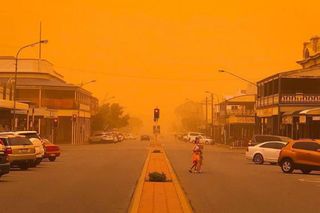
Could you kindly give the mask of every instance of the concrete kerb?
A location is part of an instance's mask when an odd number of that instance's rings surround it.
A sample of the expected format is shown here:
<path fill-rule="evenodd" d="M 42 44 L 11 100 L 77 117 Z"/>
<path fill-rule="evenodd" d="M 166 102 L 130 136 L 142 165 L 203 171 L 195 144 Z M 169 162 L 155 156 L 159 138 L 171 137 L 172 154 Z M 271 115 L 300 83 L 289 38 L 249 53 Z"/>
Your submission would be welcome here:
<path fill-rule="evenodd" d="M 145 178 L 148 166 L 150 159 L 152 149 L 153 148 L 149 147 L 147 157 L 144 164 L 143 169 L 136 186 L 132 197 L 131 200 L 128 212 L 131 213 L 137 213 L 139 208 L 141 196 L 143 191 L 143 186 L 145 182 Z"/>

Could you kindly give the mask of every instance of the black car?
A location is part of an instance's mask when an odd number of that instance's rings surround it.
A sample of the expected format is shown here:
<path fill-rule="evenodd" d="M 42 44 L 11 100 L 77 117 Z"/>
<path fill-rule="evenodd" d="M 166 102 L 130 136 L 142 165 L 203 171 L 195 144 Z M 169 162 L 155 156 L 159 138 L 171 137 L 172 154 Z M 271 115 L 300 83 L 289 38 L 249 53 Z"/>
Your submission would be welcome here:
<path fill-rule="evenodd" d="M 140 139 L 142 141 L 150 141 L 151 139 L 149 135 L 142 135 Z"/>
<path fill-rule="evenodd" d="M 9 173 L 10 169 L 10 165 L 8 161 L 7 160 L 7 156 L 4 149 L 1 149 L 1 145 L 3 147 L 1 144 L 1 140 L 0 143 L 0 177 L 5 174 Z"/>

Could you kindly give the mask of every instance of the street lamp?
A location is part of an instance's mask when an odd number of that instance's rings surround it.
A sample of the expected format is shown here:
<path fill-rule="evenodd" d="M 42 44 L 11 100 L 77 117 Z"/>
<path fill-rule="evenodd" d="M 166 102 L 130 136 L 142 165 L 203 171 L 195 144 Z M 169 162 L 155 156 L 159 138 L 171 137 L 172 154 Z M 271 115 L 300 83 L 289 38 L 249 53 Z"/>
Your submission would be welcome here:
<path fill-rule="evenodd" d="M 13 123 L 14 121 L 13 127 L 14 132 L 16 129 L 16 98 L 17 82 L 18 65 L 18 58 L 21 51 L 26 48 L 36 46 L 34 45 L 43 44 L 47 44 L 48 42 L 48 40 L 40 40 L 40 41 L 26 45 L 22 47 L 17 51 L 16 56 L 15 70 L 14 81 L 14 110 Z"/>
<path fill-rule="evenodd" d="M 97 81 L 95 80 L 90 80 L 92 81 L 85 82 L 81 82 L 79 86 L 82 87 L 86 85 L 91 83 L 95 83 Z"/>
<path fill-rule="evenodd" d="M 255 83 L 244 78 L 231 72 L 224 70 L 218 70 L 218 72 L 222 73 L 226 73 L 235 77 L 251 84 L 251 85 L 255 85 L 253 86 L 257 87 L 256 83 Z"/>

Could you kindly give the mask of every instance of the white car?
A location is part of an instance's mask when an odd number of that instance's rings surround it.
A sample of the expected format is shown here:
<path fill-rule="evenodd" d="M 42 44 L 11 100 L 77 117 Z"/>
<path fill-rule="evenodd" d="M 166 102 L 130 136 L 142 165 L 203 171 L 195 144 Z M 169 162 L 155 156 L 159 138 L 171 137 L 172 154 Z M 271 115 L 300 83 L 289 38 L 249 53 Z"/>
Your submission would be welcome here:
<path fill-rule="evenodd" d="M 247 149 L 246 154 L 246 158 L 253 161 L 254 163 L 258 164 L 262 164 L 265 162 L 273 163 L 277 163 L 278 162 L 278 158 L 281 150 L 287 143 L 282 141 L 269 141 L 253 146 L 249 146 Z"/>
<path fill-rule="evenodd" d="M 36 131 L 18 131 L 14 132 L 3 132 L 0 134 L 13 135 L 17 135 L 24 136 L 30 140 L 35 148 L 36 156 L 35 166 L 41 163 L 42 160 L 44 156 L 45 152 L 42 142 L 42 141 L 40 137 Z"/>
<path fill-rule="evenodd" d="M 213 139 L 206 136 L 199 135 L 201 136 L 199 136 L 200 142 L 200 143 L 205 144 L 214 144 Z"/>
<path fill-rule="evenodd" d="M 35 147 L 36 157 L 36 164 L 40 164 L 44 156 L 45 152 L 44 147 L 42 141 L 42 140 L 37 132 L 38 131 L 15 131 L 17 132 L 13 132 L 17 135 L 21 135 L 27 137 L 32 143 Z"/>
<path fill-rule="evenodd" d="M 203 133 L 195 132 L 188 132 L 187 136 L 187 140 L 190 142 L 194 142 L 197 137 L 203 136 Z"/>
<path fill-rule="evenodd" d="M 118 142 L 118 139 L 116 135 L 112 133 L 100 132 L 96 132 L 94 135 L 89 138 L 89 143 L 114 143 Z"/>

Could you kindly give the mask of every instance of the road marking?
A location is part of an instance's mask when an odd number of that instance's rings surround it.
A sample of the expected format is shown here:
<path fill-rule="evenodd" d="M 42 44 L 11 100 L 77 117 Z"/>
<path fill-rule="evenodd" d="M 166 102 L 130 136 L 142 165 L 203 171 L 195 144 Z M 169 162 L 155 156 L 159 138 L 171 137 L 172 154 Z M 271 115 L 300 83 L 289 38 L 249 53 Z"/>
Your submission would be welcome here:
<path fill-rule="evenodd" d="M 320 183 L 320 178 L 310 178 L 306 179 L 304 178 L 300 178 L 302 179 L 297 179 L 301 182 L 316 183 Z"/>

